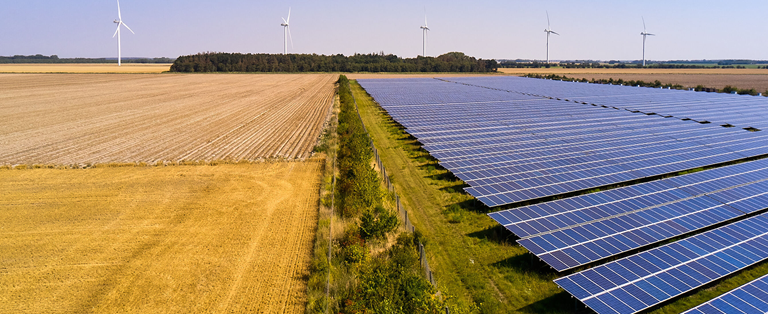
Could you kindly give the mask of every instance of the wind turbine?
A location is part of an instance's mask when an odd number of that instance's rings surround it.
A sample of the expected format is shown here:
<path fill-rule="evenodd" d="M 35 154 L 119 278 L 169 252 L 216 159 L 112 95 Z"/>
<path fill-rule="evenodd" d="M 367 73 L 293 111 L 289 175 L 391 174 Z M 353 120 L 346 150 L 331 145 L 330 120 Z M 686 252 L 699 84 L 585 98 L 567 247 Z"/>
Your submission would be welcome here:
<path fill-rule="evenodd" d="M 118 19 L 113 21 L 117 24 L 117 28 L 115 33 L 113 37 L 117 36 L 118 42 L 118 66 L 121 66 L 121 26 L 123 26 L 128 29 L 131 33 L 136 34 L 122 21 L 119 0 L 117 0 L 118 10 Z"/>
<path fill-rule="evenodd" d="M 287 54 L 287 44 L 290 37 L 291 44 L 292 49 L 293 48 L 292 37 L 290 33 L 289 23 L 291 11 L 291 9 L 289 6 L 289 10 L 287 19 L 283 18 L 283 23 L 280 25 L 284 27 L 284 55 Z"/>
<path fill-rule="evenodd" d="M 547 10 L 547 15 L 548 25 L 547 29 L 543 30 L 547 33 L 547 44 L 546 46 L 547 50 L 546 59 L 546 63 L 549 64 L 549 40 L 550 34 L 552 34 L 561 35 L 556 32 L 551 30 L 550 24 L 550 20 L 548 15 L 548 11 Z"/>
<path fill-rule="evenodd" d="M 645 49 L 646 37 L 650 35 L 651 36 L 655 36 L 655 34 L 647 33 L 646 29 L 646 25 L 644 21 L 644 17 L 642 17 L 644 27 L 644 31 L 640 33 L 643 37 L 643 67 L 647 66 L 646 65 L 645 54 Z"/>
<path fill-rule="evenodd" d="M 425 12 L 425 25 L 420 27 L 421 30 L 422 28 L 423 36 L 423 51 L 422 56 L 425 57 L 426 57 L 425 50 L 426 41 L 427 37 L 427 32 L 430 30 L 427 25 L 427 17 Z"/>

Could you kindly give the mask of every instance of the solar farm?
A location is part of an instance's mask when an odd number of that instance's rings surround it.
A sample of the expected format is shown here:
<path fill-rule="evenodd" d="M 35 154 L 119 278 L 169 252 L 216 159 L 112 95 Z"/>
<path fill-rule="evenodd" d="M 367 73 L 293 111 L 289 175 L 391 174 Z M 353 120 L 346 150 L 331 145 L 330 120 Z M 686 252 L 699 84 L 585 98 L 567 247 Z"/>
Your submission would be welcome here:
<path fill-rule="evenodd" d="M 508 77 L 363 79 L 358 82 L 392 118 L 406 129 L 441 165 L 468 185 L 463 189 L 489 208 L 489 216 L 517 237 L 517 242 L 561 275 L 553 282 L 597 313 L 634 313 L 654 308 L 768 259 L 768 158 L 768 118 L 768 101 L 761 97 Z M 737 313 L 766 312 L 764 278 L 704 304 L 690 313 Z"/>

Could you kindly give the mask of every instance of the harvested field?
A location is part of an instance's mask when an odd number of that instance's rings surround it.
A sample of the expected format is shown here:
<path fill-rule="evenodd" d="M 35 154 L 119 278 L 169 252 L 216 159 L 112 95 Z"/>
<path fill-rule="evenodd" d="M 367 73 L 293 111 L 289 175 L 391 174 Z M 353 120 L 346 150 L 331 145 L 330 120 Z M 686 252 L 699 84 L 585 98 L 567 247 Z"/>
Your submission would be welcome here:
<path fill-rule="evenodd" d="M 127 162 L 156 162 L 186 160 L 253 160 L 263 158 L 305 158 L 310 155 L 331 108 L 337 76 L 329 74 L 267 74 L 263 75 L 221 74 L 106 75 L 101 74 L 0 74 L 0 108 L 3 112 L 0 122 L 0 164 L 73 164 Z"/>
<path fill-rule="evenodd" d="M 594 79 L 605 79 L 642 80 L 648 82 L 658 80 L 664 84 L 678 84 L 688 87 L 695 87 L 701 85 L 711 88 L 722 88 L 729 85 L 743 89 L 755 88 L 759 93 L 768 90 L 768 69 L 642 69 L 583 69 L 545 68 L 531 69 L 504 68 L 498 71 L 512 75 L 523 75 L 531 73 L 564 75 L 580 79 L 585 78 L 589 80 Z"/>
<path fill-rule="evenodd" d="M 215 166 L 101 167 L 86 169 L 50 169 L 0 170 L 0 301 L 0 313 L 129 313 L 229 313 L 252 312 L 277 313 L 303 313 L 306 300 L 306 282 L 317 219 L 320 179 L 323 162 L 320 157 L 304 162 L 275 162 L 224 164 Z"/>
<path fill-rule="evenodd" d="M 170 70 L 171 64 L 142 64 L 126 63 L 119 67 L 115 64 L 0 64 L 0 73 L 158 73 L 165 72 Z"/>
<path fill-rule="evenodd" d="M 613 78 L 614 80 L 621 79 L 626 80 L 642 80 L 648 82 L 652 82 L 658 80 L 664 84 L 679 84 L 685 87 L 695 87 L 699 84 L 709 88 L 716 88 L 720 89 L 728 85 L 744 89 L 748 89 L 753 88 L 759 92 L 765 92 L 768 88 L 768 73 L 762 75 L 752 74 L 743 74 L 739 75 L 735 74 L 597 74 L 567 75 L 570 77 L 593 79 L 606 79 Z"/>

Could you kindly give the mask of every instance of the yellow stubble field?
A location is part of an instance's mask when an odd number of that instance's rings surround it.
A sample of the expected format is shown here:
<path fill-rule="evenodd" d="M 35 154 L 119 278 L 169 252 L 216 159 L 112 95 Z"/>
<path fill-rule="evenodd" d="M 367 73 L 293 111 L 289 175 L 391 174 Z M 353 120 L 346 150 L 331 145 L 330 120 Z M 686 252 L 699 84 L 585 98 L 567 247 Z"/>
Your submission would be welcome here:
<path fill-rule="evenodd" d="M 267 162 L 188 166 L 124 167 L 99 167 L 87 169 L 52 169 L 0 170 L 0 313 L 6 313 L 234 313 L 241 312 L 298 313 L 304 310 L 307 271 L 316 224 L 322 159 L 313 158 L 303 162 Z"/>

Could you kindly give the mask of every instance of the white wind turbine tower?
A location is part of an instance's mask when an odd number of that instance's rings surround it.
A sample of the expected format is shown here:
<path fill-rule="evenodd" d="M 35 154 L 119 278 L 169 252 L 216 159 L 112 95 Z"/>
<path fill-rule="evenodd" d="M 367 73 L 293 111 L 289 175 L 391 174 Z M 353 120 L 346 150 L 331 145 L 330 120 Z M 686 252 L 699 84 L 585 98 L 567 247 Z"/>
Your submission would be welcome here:
<path fill-rule="evenodd" d="M 118 19 L 113 22 L 117 24 L 117 28 L 115 33 L 113 37 L 117 36 L 118 42 L 118 66 L 121 66 L 121 26 L 123 26 L 128 29 L 131 33 L 136 34 L 122 21 L 119 0 L 117 0 L 118 10 Z"/>
<path fill-rule="evenodd" d="M 640 33 L 643 37 L 643 67 L 647 66 L 646 65 L 645 54 L 645 49 L 646 37 L 650 35 L 651 36 L 655 36 L 655 34 L 647 33 L 646 29 L 646 25 L 644 21 L 644 17 L 642 17 L 644 27 L 644 31 Z"/>
<path fill-rule="evenodd" d="M 421 30 L 422 28 L 423 36 L 423 51 L 422 56 L 426 58 L 425 49 L 427 36 L 427 32 L 430 30 L 427 25 L 427 17 L 425 12 L 425 25 L 420 27 Z"/>
<path fill-rule="evenodd" d="M 550 34 L 561 35 L 556 32 L 551 30 L 550 24 L 550 20 L 548 15 L 548 11 L 547 10 L 547 15 L 548 25 L 547 29 L 543 30 L 546 32 L 547 36 L 547 42 L 546 46 L 547 50 L 546 59 L 546 63 L 549 64 L 549 40 Z"/>
<path fill-rule="evenodd" d="M 293 48 L 292 37 L 290 33 L 289 23 L 291 11 L 291 9 L 289 6 L 289 10 L 287 19 L 283 18 L 283 23 L 280 25 L 284 27 L 284 54 L 287 54 L 287 44 L 290 37 L 291 44 L 292 49 Z"/>

